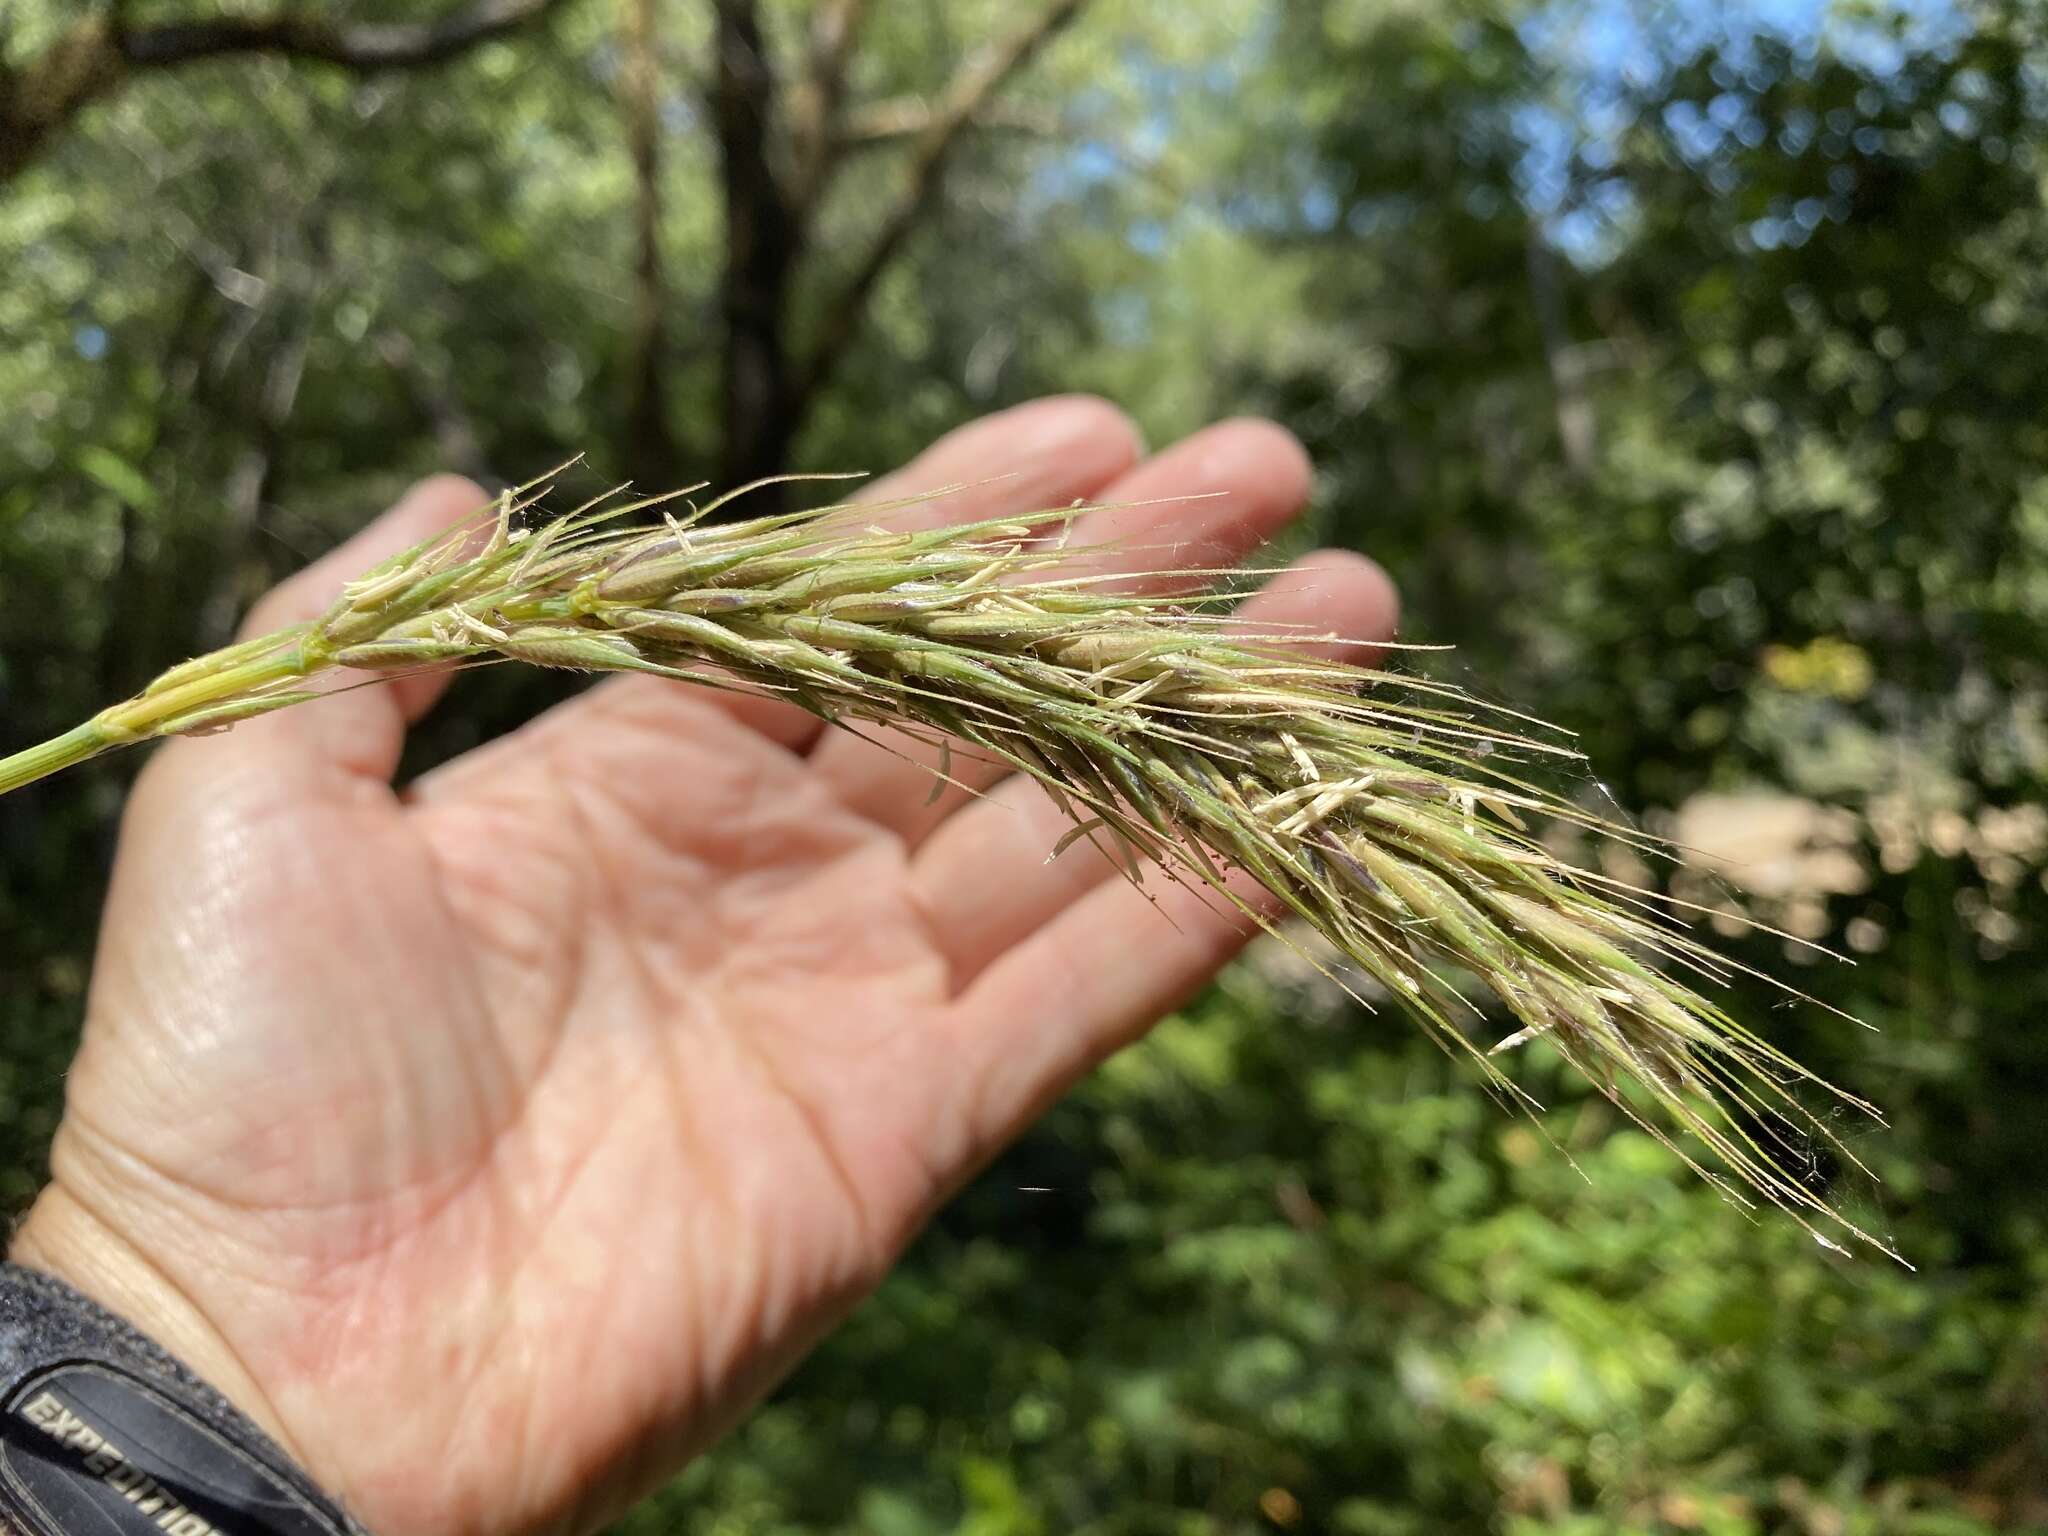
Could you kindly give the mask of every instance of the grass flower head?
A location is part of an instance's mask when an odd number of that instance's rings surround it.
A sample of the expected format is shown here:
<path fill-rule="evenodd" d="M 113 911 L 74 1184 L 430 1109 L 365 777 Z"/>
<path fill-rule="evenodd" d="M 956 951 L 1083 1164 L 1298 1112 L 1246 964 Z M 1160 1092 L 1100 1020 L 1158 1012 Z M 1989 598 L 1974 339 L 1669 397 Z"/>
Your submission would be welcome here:
<path fill-rule="evenodd" d="M 872 504 L 728 522 L 710 517 L 730 502 L 609 496 L 548 517 L 545 479 L 504 496 L 486 520 L 399 554 L 353 582 L 319 619 L 190 661 L 66 735 L 0 763 L 0 793 L 117 744 L 221 728 L 377 674 L 498 659 L 592 672 L 633 671 L 787 698 L 842 726 L 876 724 L 928 734 L 1038 780 L 1074 820 L 1068 843 L 1094 841 L 1136 877 L 1155 867 L 1257 917 L 1231 873 L 1242 870 L 1507 1094 L 1526 1097 L 1500 1070 L 1500 1053 L 1539 1038 L 1736 1202 L 1777 1205 L 1831 1248 L 1843 1237 L 1885 1246 L 1841 1215 L 1800 1173 L 1815 1142 L 1851 1158 L 1806 1097 L 1821 1094 L 1870 1110 L 1813 1077 L 1704 994 L 1734 967 L 1689 937 L 1652 896 L 1558 859 L 1536 834 L 1547 819 L 1650 847 L 1651 841 L 1537 785 L 1532 763 L 1576 756 L 1548 727 L 1412 676 L 1312 659 L 1230 617 L 1228 595 L 1144 597 L 1073 569 L 1060 533 L 1084 508 L 909 532 L 876 529 Z M 1451 979 L 1475 976 L 1499 999 L 1516 1027 L 1497 1038 Z"/>

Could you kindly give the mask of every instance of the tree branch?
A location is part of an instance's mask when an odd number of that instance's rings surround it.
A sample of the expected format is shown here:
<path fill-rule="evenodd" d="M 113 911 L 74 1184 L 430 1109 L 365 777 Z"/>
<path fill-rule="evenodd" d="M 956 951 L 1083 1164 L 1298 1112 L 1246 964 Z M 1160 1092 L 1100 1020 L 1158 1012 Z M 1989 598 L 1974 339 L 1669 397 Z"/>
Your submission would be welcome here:
<path fill-rule="evenodd" d="M 413 68 L 439 63 L 534 20 L 563 0 L 476 0 L 446 16 L 423 22 L 344 25 L 301 11 L 168 24 L 117 32 L 121 52 L 132 66 L 143 67 L 173 65 L 210 57 L 255 52 L 279 54 L 360 71 Z"/>
<path fill-rule="evenodd" d="M 24 68 L 0 72 L 0 182 L 12 177 L 37 154 L 50 136 L 89 102 L 112 90 L 128 69 L 104 17 L 73 25 Z"/>
<path fill-rule="evenodd" d="M 721 153 L 721 180 L 726 219 L 726 254 L 720 296 L 724 332 L 720 474 L 732 484 L 777 471 L 795 427 L 786 325 L 790 281 L 803 247 L 803 225 L 770 156 L 778 104 L 776 78 L 765 48 L 756 0 L 717 0 L 713 116 Z"/>
<path fill-rule="evenodd" d="M 624 63 L 621 79 L 621 96 L 636 184 L 635 233 L 637 248 L 632 312 L 625 347 L 625 462 L 628 474 L 645 484 L 666 485 L 676 477 L 680 456 L 668 416 L 665 376 L 667 290 L 660 245 L 662 211 L 659 101 L 660 71 L 654 0 L 625 0 Z"/>
<path fill-rule="evenodd" d="M 262 535 L 270 531 L 279 465 L 299 397 L 325 291 L 333 275 L 327 192 L 324 188 L 265 231 L 262 248 L 253 261 L 270 297 L 270 315 L 253 306 L 245 312 L 252 329 L 266 320 L 273 334 L 267 356 L 253 359 L 240 412 L 248 432 L 232 462 L 223 490 L 224 521 L 218 531 L 219 573 L 200 608 L 201 644 L 208 649 L 226 642 L 237 616 L 254 594 L 272 581 Z"/>
<path fill-rule="evenodd" d="M 25 67 L 0 76 L 0 182 L 26 166 L 55 133 L 92 102 L 112 92 L 133 73 L 228 56 L 262 54 L 319 62 L 358 72 L 415 68 L 439 63 L 541 17 L 564 0 L 475 0 L 431 22 L 344 25 L 303 10 L 134 27 L 122 24 L 123 9 L 76 22 Z"/>
<path fill-rule="evenodd" d="M 1086 0 L 1051 0 L 1029 26 L 970 60 L 945 90 L 930 120 L 915 141 L 907 188 L 884 219 L 869 253 L 845 288 L 828 306 L 811 353 L 798 378 L 794 399 L 801 407 L 831 375 L 856 333 L 877 283 L 939 193 L 949 157 L 962 131 L 1001 87 L 1079 13 Z"/>
<path fill-rule="evenodd" d="M 1568 471 L 1581 483 L 1593 476 L 1597 451 L 1597 421 L 1586 385 L 1585 370 L 1572 345 L 1555 255 L 1538 222 L 1531 220 L 1527 238 L 1527 267 L 1538 332 L 1554 393 L 1558 439 Z"/>
<path fill-rule="evenodd" d="M 844 93 L 847 61 L 866 10 L 866 0 L 819 0 L 812 17 L 806 73 L 791 102 L 792 176 L 792 202 L 801 210 L 813 206 L 829 178 L 839 142 L 837 124 Z"/>
<path fill-rule="evenodd" d="M 835 135 L 838 153 L 891 146 L 930 132 L 939 110 L 922 97 L 904 96 L 873 101 L 845 112 Z M 1060 126 L 1058 115 L 1029 106 L 993 100 L 985 103 L 966 124 L 980 131 L 1003 131 L 1042 137 L 1056 136 Z"/>

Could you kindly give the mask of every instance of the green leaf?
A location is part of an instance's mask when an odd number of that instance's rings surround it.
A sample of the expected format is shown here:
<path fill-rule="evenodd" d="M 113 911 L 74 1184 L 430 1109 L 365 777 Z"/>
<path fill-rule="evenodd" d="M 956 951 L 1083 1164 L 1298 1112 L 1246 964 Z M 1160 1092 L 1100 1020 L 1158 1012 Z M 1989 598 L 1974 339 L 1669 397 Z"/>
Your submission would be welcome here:
<path fill-rule="evenodd" d="M 154 486 L 138 468 L 110 450 L 90 444 L 74 454 L 74 463 L 78 470 L 136 510 L 146 510 L 155 506 L 158 499 Z"/>

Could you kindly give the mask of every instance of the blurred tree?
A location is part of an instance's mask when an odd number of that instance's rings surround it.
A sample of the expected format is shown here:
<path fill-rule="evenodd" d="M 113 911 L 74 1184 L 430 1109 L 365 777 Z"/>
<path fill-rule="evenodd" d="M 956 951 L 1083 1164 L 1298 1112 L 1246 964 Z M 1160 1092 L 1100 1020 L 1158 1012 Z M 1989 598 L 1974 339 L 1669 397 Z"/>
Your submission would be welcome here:
<path fill-rule="evenodd" d="M 1052 387 L 1098 387 L 1127 402 L 1157 441 L 1226 410 L 1269 409 L 1306 436 L 1323 470 L 1316 533 L 1371 548 L 1404 582 L 1412 639 L 1457 641 L 1461 680 L 1571 726 L 1618 799 L 1703 842 L 1719 821 L 1752 845 L 1714 864 L 1783 928 L 1853 950 L 1853 970 L 1754 934 L 1732 952 L 1880 1025 L 1876 1036 L 1745 984 L 1730 1006 L 1893 1113 L 1894 1129 L 1855 1138 L 1886 1187 L 1839 1184 L 1922 1265 L 1916 1276 L 1837 1267 L 1786 1227 L 1751 1224 L 1568 1084 L 1540 1046 L 1515 1066 L 1550 1111 L 1520 1124 L 1395 1021 L 1365 1018 L 1277 950 L 1108 1070 L 945 1214 L 892 1285 L 730 1444 L 630 1522 L 645 1531 L 1874 1531 L 1930 1536 L 2048 1522 L 2048 1231 L 2041 1205 L 2047 731 L 2039 637 L 2048 609 L 2046 35 L 2021 0 L 1705 7 L 1627 0 L 1221 0 L 1195 7 L 582 0 L 425 72 L 337 72 L 262 54 L 131 74 L 20 165 L 0 207 L 0 734 L 41 735 L 223 632 L 260 584 L 361 521 L 411 475 L 444 465 L 516 476 L 587 449 L 605 471 L 884 466 L 962 417 Z M 32 1188 L 77 1011 L 122 761 L 0 803 L 0 1175 L 16 1201 Z M 468 744 L 539 702 L 503 669 L 468 680 L 420 740 L 421 761 Z M 17 0 L 0 55 L 15 82 L 81 19 L 70 5 Z M 267 11 L 131 0 L 136 28 Z M 336 26 L 402 26 L 413 7 L 334 0 Z M 1719 905 L 1699 865 L 1667 872 L 1673 890 Z"/>
<path fill-rule="evenodd" d="M 132 21 L 126 0 L 73 21 L 26 61 L 0 71 L 0 181 L 17 173 L 81 110 L 118 89 L 135 74 L 236 55 L 271 54 L 362 72 L 416 68 L 445 61 L 541 16 L 561 0 L 480 0 L 434 21 L 347 24 L 301 10 L 280 10 L 267 14 L 236 14 L 143 24 Z"/>
<path fill-rule="evenodd" d="M 735 484 L 781 471 L 819 391 L 834 373 L 863 319 L 878 282 L 934 204 L 957 142 L 989 105 L 997 90 L 1079 12 L 1084 0 L 1050 0 L 1006 38 L 975 51 L 930 99 L 846 105 L 847 60 L 866 9 L 864 0 L 820 4 L 812 10 L 805 66 L 785 108 L 753 0 L 718 0 L 713 44 L 716 78 L 712 102 L 722 168 L 726 248 L 720 306 L 724 323 L 720 479 Z M 903 187 L 883 211 L 869 244 L 839 288 L 820 303 L 809 344 L 799 353 L 791 335 L 794 272 L 814 237 L 813 220 L 851 150 L 898 137 L 909 146 Z M 671 464 L 677 458 L 664 432 L 655 451 L 656 463 Z"/>

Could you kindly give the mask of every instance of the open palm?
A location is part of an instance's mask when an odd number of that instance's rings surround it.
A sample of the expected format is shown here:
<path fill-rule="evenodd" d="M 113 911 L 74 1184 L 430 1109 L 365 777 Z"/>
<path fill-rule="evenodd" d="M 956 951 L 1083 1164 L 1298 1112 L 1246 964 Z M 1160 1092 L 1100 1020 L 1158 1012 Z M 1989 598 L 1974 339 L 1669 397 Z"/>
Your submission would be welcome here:
<path fill-rule="evenodd" d="M 1048 863 L 1063 822 L 1039 790 L 960 757 L 936 799 L 924 743 L 861 741 L 782 705 L 633 677 L 613 680 L 395 794 L 389 783 L 406 725 L 439 691 L 428 678 L 360 690 L 160 753 L 139 782 L 126 821 L 88 1020 L 46 1191 L 17 1239 L 15 1258 L 54 1269 L 139 1322 L 261 1420 L 382 1536 L 588 1528 L 707 1443 L 876 1282 L 933 1206 L 1069 1083 L 1214 972 L 1245 928 L 1161 881 L 1135 892 L 1085 846 Z M 1210 492 L 1204 499 L 1094 513 L 1074 534 L 1106 564 L 1210 566 L 1239 556 L 1295 512 L 1307 487 L 1300 449 L 1269 425 L 1226 423 L 1142 463 L 1128 423 L 1101 402 L 1061 398 L 989 418 L 946 439 L 880 490 L 897 496 L 971 478 L 983 483 L 897 514 L 908 521 L 991 516 L 1088 497 L 1123 503 Z M 347 575 L 474 510 L 473 486 L 428 481 L 358 540 L 272 594 L 250 622 L 265 629 L 317 612 Z M 1374 640 L 1392 630 L 1392 591 L 1362 558 L 1324 553 L 1298 565 L 1257 599 L 1262 617 Z"/>

